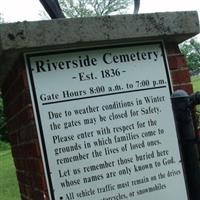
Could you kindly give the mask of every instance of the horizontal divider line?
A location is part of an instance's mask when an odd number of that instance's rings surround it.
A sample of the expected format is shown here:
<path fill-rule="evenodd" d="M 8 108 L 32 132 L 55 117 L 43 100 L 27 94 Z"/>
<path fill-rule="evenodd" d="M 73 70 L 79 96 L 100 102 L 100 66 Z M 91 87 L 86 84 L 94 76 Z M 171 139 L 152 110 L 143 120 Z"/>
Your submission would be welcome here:
<path fill-rule="evenodd" d="M 149 88 L 146 88 L 134 90 L 123 91 L 119 92 L 111 93 L 96 95 L 83 97 L 78 98 L 70 99 L 63 100 L 50 102 L 42 103 L 42 105 L 46 105 L 60 103 L 72 101 L 87 99 L 92 98 L 102 97 L 106 96 L 110 96 L 119 94 L 123 94 L 127 93 L 136 92 L 148 90 L 160 89 L 161 88 L 166 88 L 166 85 L 162 86 Z"/>

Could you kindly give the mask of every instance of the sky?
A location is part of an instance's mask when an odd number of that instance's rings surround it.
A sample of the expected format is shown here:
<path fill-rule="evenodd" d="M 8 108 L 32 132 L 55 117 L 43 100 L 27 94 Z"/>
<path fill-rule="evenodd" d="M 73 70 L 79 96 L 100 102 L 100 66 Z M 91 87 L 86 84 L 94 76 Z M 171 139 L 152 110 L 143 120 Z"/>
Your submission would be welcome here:
<path fill-rule="evenodd" d="M 33 21 L 42 20 L 41 16 L 40 15 L 41 11 L 44 10 L 39 0 L 0 0 L 0 12 L 6 22 L 26 21 Z M 199 14 L 199 18 L 200 16 L 200 1 L 198 0 L 141 0 L 141 3 L 139 13 L 163 12 L 168 11 L 176 11 L 197 10 Z M 200 38 L 200 33 L 198 36 L 199 40 Z M 132 9 L 130 9 L 130 12 L 132 12 Z"/>

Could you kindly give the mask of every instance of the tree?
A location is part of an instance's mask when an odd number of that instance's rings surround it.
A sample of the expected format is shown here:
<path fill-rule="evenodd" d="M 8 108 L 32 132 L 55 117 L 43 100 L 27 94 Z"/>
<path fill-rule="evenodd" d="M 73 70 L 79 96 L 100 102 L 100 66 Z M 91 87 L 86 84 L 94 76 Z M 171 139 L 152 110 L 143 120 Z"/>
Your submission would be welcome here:
<path fill-rule="evenodd" d="M 200 70 L 200 44 L 197 40 L 197 39 L 194 38 L 181 44 L 180 47 L 181 52 L 186 56 L 187 61 L 189 69 L 192 71 Z"/>
<path fill-rule="evenodd" d="M 113 14 L 117 12 L 123 13 L 126 12 L 128 6 L 132 4 L 133 4 L 133 0 L 59 0 L 60 5 L 63 11 L 63 12 L 67 18 L 82 17 L 101 16 L 106 15 Z"/>
<path fill-rule="evenodd" d="M 4 23 L 3 15 L 0 13 L 0 24 L 3 23 Z"/>

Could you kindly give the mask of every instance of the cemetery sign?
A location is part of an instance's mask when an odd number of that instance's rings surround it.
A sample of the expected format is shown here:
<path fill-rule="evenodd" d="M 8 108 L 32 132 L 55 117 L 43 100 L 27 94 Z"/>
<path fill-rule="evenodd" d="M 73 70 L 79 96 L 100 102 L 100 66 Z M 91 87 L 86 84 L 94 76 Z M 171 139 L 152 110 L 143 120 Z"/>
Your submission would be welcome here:
<path fill-rule="evenodd" d="M 164 48 L 162 42 L 135 44 L 76 50 L 65 50 L 25 53 L 27 71 L 36 122 L 44 163 L 50 198 L 54 200 L 122 200 L 126 199 L 145 200 L 165 199 L 176 200 L 188 200 L 177 136 L 170 98 L 171 94 L 171 85 Z"/>

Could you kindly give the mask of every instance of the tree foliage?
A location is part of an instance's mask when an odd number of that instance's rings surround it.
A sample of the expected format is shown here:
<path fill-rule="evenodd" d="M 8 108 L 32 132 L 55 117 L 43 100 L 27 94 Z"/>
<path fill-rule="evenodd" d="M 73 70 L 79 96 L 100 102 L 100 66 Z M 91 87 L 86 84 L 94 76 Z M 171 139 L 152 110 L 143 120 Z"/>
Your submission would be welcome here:
<path fill-rule="evenodd" d="M 192 39 L 181 44 L 180 47 L 181 52 L 185 55 L 187 60 L 188 66 L 191 71 L 198 70 L 200 69 L 200 42 L 197 41 L 197 39 L 193 39 L 195 38 Z"/>
<path fill-rule="evenodd" d="M 117 12 L 121 12 L 122 13 L 126 11 L 127 7 L 133 3 L 133 0 L 59 0 L 59 2 L 64 13 L 66 17 L 71 18 L 78 17 L 82 17 L 101 16 L 106 15 L 113 14 Z"/>
<path fill-rule="evenodd" d="M 2 124 L 3 120 L 4 122 L 3 111 L 3 101 L 1 97 L 0 99 L 0 124 Z M 1 125 L 0 126 L 1 128 Z"/>
<path fill-rule="evenodd" d="M 3 15 L 0 13 L 0 24 L 3 23 L 4 23 Z"/>

